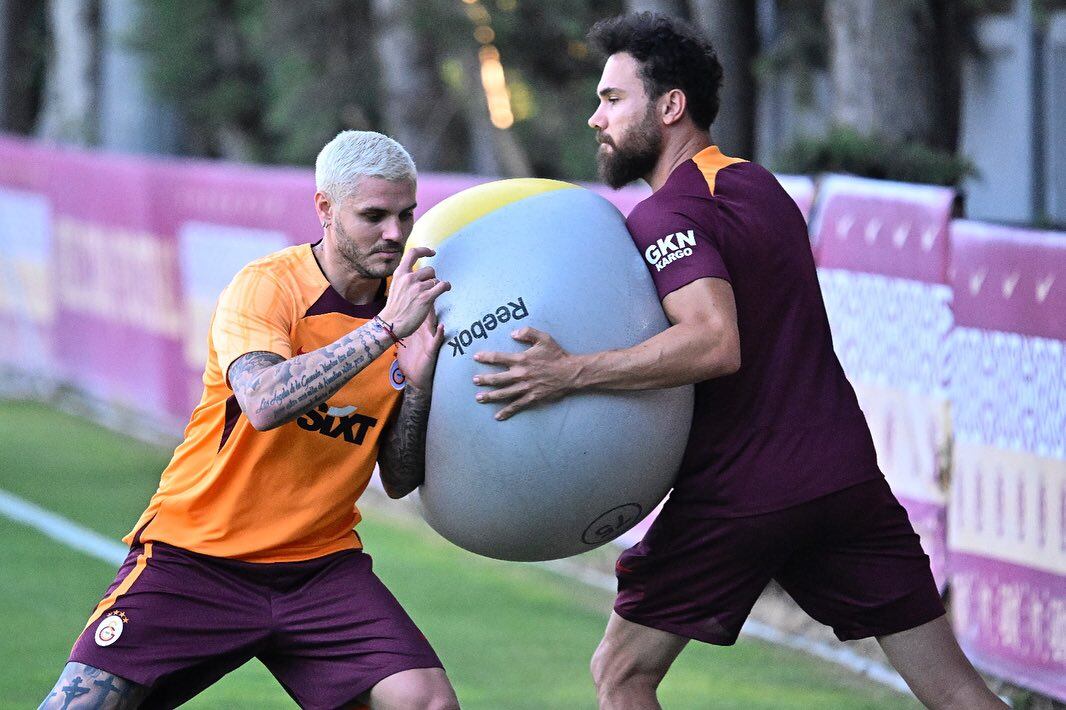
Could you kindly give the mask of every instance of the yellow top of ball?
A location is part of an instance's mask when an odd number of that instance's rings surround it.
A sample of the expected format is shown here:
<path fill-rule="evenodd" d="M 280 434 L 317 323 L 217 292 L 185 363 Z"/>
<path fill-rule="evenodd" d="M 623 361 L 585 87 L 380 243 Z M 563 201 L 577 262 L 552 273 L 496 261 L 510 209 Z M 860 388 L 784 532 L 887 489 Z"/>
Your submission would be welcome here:
<path fill-rule="evenodd" d="M 406 248 L 420 246 L 436 248 L 456 232 L 491 212 L 502 207 L 532 196 L 557 190 L 578 188 L 578 186 L 563 181 L 535 178 L 517 178 L 490 182 L 469 188 L 447 198 L 430 209 L 415 224 Z"/>

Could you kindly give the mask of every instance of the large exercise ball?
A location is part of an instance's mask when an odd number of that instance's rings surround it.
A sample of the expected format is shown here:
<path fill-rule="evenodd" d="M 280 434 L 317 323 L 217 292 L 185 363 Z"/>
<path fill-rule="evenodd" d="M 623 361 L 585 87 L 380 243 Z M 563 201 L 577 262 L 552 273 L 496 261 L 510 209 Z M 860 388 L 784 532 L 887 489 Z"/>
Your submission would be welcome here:
<path fill-rule="evenodd" d="M 427 436 L 426 477 L 419 494 L 424 517 L 443 537 L 472 552 L 499 559 L 529 561 L 555 559 L 587 551 L 613 539 L 647 515 L 668 492 L 678 470 L 691 423 L 693 392 L 691 386 L 649 391 L 584 392 L 528 409 L 501 423 L 493 418 L 502 405 L 476 403 L 472 376 L 496 369 L 476 362 L 472 355 L 481 350 L 518 352 L 526 347 L 510 338 L 513 331 L 527 325 L 548 332 L 568 352 L 585 353 L 635 345 L 669 326 L 647 270 L 627 231 L 621 214 L 610 202 L 588 190 L 561 181 L 514 178 L 469 188 L 432 207 L 416 224 L 408 246 L 432 246 L 437 255 L 426 260 L 453 288 L 437 300 L 438 317 L 445 325 L 445 342 L 437 359 Z"/>

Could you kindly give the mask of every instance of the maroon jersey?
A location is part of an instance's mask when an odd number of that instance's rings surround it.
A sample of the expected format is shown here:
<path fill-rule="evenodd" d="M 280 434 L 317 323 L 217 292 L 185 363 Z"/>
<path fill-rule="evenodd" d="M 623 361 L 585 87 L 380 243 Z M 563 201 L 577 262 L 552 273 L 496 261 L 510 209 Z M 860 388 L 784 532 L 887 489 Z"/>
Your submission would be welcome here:
<path fill-rule="evenodd" d="M 635 207 L 626 222 L 662 297 L 698 279 L 709 277 L 730 281 L 736 301 L 742 363 L 738 373 L 697 383 L 693 423 L 683 463 L 670 503 L 676 512 L 704 516 L 745 516 L 784 509 L 881 476 L 868 426 L 834 351 L 805 223 L 799 209 L 769 171 L 753 163 L 725 156 L 713 145 L 677 167 L 658 191 Z"/>

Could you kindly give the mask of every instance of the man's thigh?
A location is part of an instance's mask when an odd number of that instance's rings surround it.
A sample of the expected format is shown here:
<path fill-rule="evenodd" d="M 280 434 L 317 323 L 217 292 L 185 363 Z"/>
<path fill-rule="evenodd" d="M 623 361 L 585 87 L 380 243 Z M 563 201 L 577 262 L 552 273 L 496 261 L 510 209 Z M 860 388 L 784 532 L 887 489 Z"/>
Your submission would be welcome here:
<path fill-rule="evenodd" d="M 668 503 L 640 543 L 622 553 L 616 566 L 619 589 L 614 608 L 617 615 L 638 625 L 713 644 L 726 645 L 734 643 L 754 603 L 791 551 L 797 536 L 788 525 L 789 511 L 739 518 L 699 518 L 676 515 Z"/>
<path fill-rule="evenodd" d="M 308 708 L 347 706 L 386 679 L 416 669 L 433 669 L 432 677 L 443 676 L 442 664 L 423 634 L 391 593 L 373 572 L 370 555 L 353 550 L 334 554 L 306 580 L 274 598 L 276 626 L 268 647 L 257 655 L 300 706 Z"/>
<path fill-rule="evenodd" d="M 930 570 L 929 559 L 923 550 L 906 513 L 882 478 L 843 490 L 812 503 L 808 511 L 818 523 L 818 533 L 809 545 L 793 554 L 777 576 L 777 580 L 804 610 L 817 620 L 832 627 L 841 640 L 887 635 L 913 628 L 944 615 L 945 611 Z"/>

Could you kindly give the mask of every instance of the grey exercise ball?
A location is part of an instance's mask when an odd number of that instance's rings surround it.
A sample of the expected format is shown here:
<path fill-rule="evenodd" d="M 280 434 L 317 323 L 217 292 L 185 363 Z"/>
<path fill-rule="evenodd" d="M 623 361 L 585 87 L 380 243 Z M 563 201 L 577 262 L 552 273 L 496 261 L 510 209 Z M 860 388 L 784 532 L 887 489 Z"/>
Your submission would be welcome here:
<path fill-rule="evenodd" d="M 427 437 L 426 476 L 419 494 L 424 517 L 443 537 L 470 551 L 493 558 L 527 561 L 557 559 L 586 551 L 610 541 L 647 515 L 671 489 L 686 444 L 693 410 L 693 387 L 624 392 L 587 391 L 526 410 L 501 423 L 493 418 L 502 405 L 477 403 L 473 375 L 496 369 L 474 361 L 473 354 L 482 350 L 517 352 L 527 347 L 511 339 L 512 331 L 527 325 L 549 333 L 569 352 L 582 353 L 632 346 L 667 328 L 668 323 L 650 277 L 616 207 L 590 190 L 551 180 L 521 179 L 500 181 L 465 190 L 432 207 L 417 223 L 408 246 L 431 246 L 438 253 L 428 261 L 453 288 L 437 300 L 438 317 L 446 326 L 445 341 L 437 360 Z"/>

